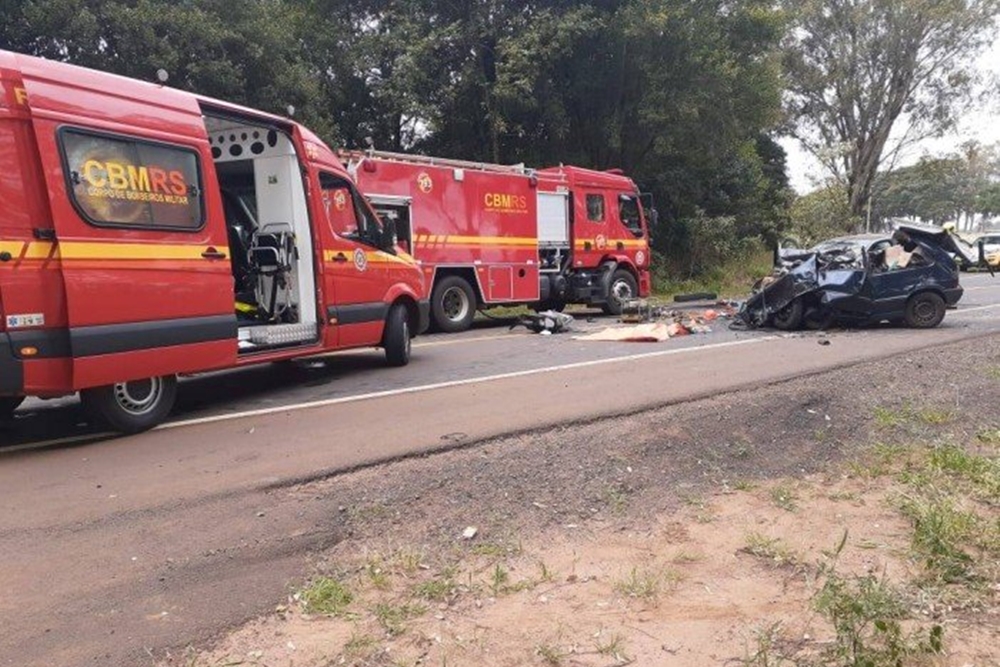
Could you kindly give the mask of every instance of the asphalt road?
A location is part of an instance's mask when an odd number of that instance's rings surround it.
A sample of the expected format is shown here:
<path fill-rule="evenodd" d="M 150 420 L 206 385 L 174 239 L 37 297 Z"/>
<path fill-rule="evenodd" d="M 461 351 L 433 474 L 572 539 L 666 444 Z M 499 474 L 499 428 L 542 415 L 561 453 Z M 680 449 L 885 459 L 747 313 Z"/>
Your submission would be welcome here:
<path fill-rule="evenodd" d="M 823 346 L 815 334 L 782 336 L 769 332 L 735 332 L 718 325 L 712 333 L 655 344 L 584 343 L 568 335 L 540 336 L 502 326 L 485 327 L 459 336 L 430 336 L 415 345 L 412 364 L 404 369 L 385 369 L 377 352 L 341 354 L 289 367 L 272 366 L 190 379 L 182 384 L 180 405 L 173 422 L 145 435 L 93 441 L 74 401 L 29 404 L 1 437 L 0 497 L 0 665 L 148 665 L 151 651 L 199 640 L 268 608 L 285 593 L 288 580 L 307 572 L 306 554 L 340 539 L 336 507 L 300 496 L 293 485 L 372 463 L 509 434 L 624 413 L 797 376 L 1000 331 L 1000 280 L 974 274 L 963 279 L 967 292 L 959 309 L 949 312 L 941 328 L 929 331 L 885 328 L 829 333 Z M 579 328 L 598 328 L 610 322 L 594 321 Z"/>

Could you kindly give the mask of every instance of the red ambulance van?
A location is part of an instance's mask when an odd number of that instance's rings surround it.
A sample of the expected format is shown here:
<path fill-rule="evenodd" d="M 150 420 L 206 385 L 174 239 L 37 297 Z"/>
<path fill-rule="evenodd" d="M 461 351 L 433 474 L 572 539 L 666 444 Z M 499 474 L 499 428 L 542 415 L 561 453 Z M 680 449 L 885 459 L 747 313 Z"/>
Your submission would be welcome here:
<path fill-rule="evenodd" d="M 94 417 L 113 429 L 130 433 L 150 428 L 165 418 L 174 402 L 177 375 L 282 360 L 348 348 L 382 346 L 391 366 L 408 363 L 411 337 L 426 328 L 429 310 L 422 273 L 411 257 L 395 248 L 392 224 L 383 225 L 357 189 L 335 154 L 305 127 L 287 119 L 170 88 L 0 50 L 0 417 L 11 414 L 26 396 L 55 397 L 77 392 Z"/>

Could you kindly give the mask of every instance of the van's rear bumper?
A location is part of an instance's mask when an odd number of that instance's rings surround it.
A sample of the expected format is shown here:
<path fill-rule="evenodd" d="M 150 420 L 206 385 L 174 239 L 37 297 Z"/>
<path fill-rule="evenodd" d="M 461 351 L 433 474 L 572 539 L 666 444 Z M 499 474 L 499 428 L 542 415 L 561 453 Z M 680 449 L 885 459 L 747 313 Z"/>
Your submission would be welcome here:
<path fill-rule="evenodd" d="M 9 395 L 24 395 L 24 377 L 23 362 L 14 355 L 9 335 L 0 333 L 0 396 Z"/>

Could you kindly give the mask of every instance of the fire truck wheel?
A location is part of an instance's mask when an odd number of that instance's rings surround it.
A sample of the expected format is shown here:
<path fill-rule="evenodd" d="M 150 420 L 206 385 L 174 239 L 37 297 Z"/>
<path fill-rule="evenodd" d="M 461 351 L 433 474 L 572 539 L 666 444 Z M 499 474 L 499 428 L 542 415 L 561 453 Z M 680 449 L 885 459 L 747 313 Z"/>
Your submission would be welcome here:
<path fill-rule="evenodd" d="M 177 390 L 176 377 L 171 375 L 119 383 L 88 389 L 81 391 L 81 399 L 89 414 L 102 425 L 115 431 L 128 434 L 141 432 L 153 428 L 165 419 L 174 405 Z"/>
<path fill-rule="evenodd" d="M 389 366 L 399 367 L 407 365 L 410 359 L 411 347 L 411 335 L 407 310 L 405 306 L 401 304 L 393 305 L 387 317 L 383 338 L 383 345 L 387 362 Z"/>
<path fill-rule="evenodd" d="M 637 298 L 638 294 L 638 286 L 635 279 L 631 273 L 624 269 L 617 269 L 612 276 L 608 297 L 608 301 L 602 305 L 602 309 L 606 314 L 620 316 L 627 301 Z"/>
<path fill-rule="evenodd" d="M 476 311 L 476 300 L 474 292 L 467 281 L 459 276 L 446 276 L 437 283 L 433 291 L 432 300 L 432 313 L 435 325 L 441 331 L 449 333 L 467 330 L 471 325 Z"/>
<path fill-rule="evenodd" d="M 25 397 L 19 396 L 14 396 L 12 397 L 0 397 L 0 419 L 10 418 L 14 412 L 21 404 L 25 399 Z"/>

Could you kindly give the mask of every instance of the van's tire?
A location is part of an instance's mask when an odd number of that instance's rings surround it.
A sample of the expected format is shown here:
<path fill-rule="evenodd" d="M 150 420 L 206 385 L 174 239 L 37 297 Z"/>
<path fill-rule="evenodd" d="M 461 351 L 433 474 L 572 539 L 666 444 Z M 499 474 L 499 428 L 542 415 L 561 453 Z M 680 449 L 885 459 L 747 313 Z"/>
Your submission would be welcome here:
<path fill-rule="evenodd" d="M 772 326 L 777 329 L 785 331 L 791 331 L 799 329 L 803 325 L 804 305 L 802 298 L 796 298 L 782 309 L 776 313 L 771 318 Z"/>
<path fill-rule="evenodd" d="M 390 308 L 386 321 L 382 344 L 384 349 L 387 365 L 395 367 L 402 367 L 409 363 L 411 351 L 411 335 L 408 312 L 405 306 L 401 304 L 396 304 Z"/>
<path fill-rule="evenodd" d="M 946 306 L 944 299 L 938 294 L 934 292 L 921 292 L 914 295 L 907 301 L 904 313 L 904 321 L 907 326 L 920 329 L 933 328 L 939 325 L 945 316 Z"/>
<path fill-rule="evenodd" d="M 11 418 L 14 412 L 24 401 L 26 397 L 20 396 L 13 396 L 11 397 L 0 397 L 0 419 L 7 419 Z"/>
<path fill-rule="evenodd" d="M 117 432 L 128 434 L 137 433 L 151 429 L 162 422 L 169 414 L 176 400 L 177 388 L 176 376 L 170 375 L 120 383 L 87 389 L 81 391 L 81 399 L 88 413 L 99 424 Z"/>
<path fill-rule="evenodd" d="M 638 286 L 635 277 L 626 269 L 616 269 L 612 275 L 607 300 L 602 306 L 603 313 L 617 316 L 622 314 L 626 302 L 638 297 Z"/>
<path fill-rule="evenodd" d="M 431 301 L 432 318 L 437 329 L 443 332 L 453 333 L 467 330 L 471 325 L 475 315 L 477 303 L 475 293 L 467 281 L 460 276 L 444 276 L 437 282 L 433 291 Z"/>

